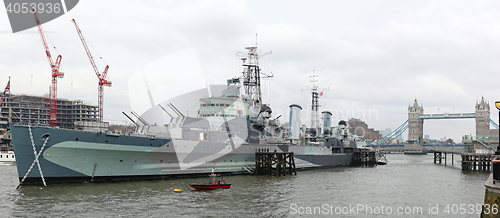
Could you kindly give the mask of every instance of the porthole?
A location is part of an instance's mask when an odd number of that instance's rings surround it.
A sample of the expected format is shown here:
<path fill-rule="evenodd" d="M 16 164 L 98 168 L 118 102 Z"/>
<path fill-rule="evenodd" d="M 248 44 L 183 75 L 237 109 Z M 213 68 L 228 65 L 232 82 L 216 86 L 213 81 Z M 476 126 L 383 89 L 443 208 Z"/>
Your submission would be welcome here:
<path fill-rule="evenodd" d="M 123 160 L 120 160 L 121 163 Z"/>
<path fill-rule="evenodd" d="M 107 143 L 108 143 L 107 139 L 106 142 Z"/>
<path fill-rule="evenodd" d="M 80 139 L 78 138 L 74 139 L 77 141 Z"/>

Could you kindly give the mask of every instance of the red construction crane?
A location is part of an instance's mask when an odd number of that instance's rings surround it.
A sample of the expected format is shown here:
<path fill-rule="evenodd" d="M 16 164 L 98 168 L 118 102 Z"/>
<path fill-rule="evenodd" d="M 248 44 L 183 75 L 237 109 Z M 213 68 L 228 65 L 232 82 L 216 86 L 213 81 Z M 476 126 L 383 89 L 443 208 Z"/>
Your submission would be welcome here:
<path fill-rule="evenodd" d="M 109 65 L 106 66 L 102 74 L 101 74 L 97 68 L 93 59 L 93 57 L 88 48 L 84 38 L 75 20 L 73 18 L 72 20 L 75 25 L 78 34 L 80 38 L 88 56 L 92 66 L 98 78 L 98 109 L 98 121 L 101 122 L 103 121 L 103 86 L 106 86 L 111 87 L 111 81 L 107 81 L 106 78 Z"/>
<path fill-rule="evenodd" d="M 61 54 L 60 56 L 59 54 L 54 64 L 51 56 L 49 48 L 45 39 L 45 38 L 42 27 L 36 13 L 35 14 L 35 10 L 33 10 L 37 25 L 45 50 L 52 72 L 52 84 L 50 88 L 50 121 L 49 119 L 50 126 L 57 126 L 57 78 L 63 78 L 65 73 L 59 72 L 60 65 L 62 58 Z"/>

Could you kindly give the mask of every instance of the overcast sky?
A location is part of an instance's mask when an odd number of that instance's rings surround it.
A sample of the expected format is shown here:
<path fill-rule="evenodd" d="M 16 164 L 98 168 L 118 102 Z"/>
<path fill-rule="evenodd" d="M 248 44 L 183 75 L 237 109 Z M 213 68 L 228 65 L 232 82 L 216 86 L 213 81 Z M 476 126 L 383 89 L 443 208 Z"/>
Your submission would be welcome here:
<path fill-rule="evenodd" d="M 245 52 L 244 47 L 255 45 L 257 36 L 259 50 L 263 53 L 273 52 L 261 58 L 260 63 L 264 73 L 274 75 L 271 79 L 262 80 L 264 101 L 271 104 L 275 117 L 283 113 L 282 122 L 287 122 L 289 104 L 301 104 L 306 111 L 310 109 L 309 76 L 314 72 L 319 76 L 317 84 L 323 92 L 320 110 L 334 111 L 334 122 L 358 116 L 374 129 L 396 128 L 406 121 L 408 107 L 416 97 L 427 113 L 474 112 L 474 105 L 483 95 L 491 104 L 491 118 L 497 122 L 499 116 L 493 102 L 500 97 L 500 84 L 497 80 L 500 69 L 500 1 L 331 1 L 269 1 L 209 0 L 201 1 L 80 1 L 72 11 L 42 26 L 56 49 L 51 50 L 53 56 L 62 55 L 61 71 L 67 75 L 58 81 L 58 98 L 81 99 L 97 104 L 97 80 L 76 32 L 71 19 L 75 19 L 90 44 L 99 69 L 110 66 L 108 76 L 114 87 L 104 89 L 104 120 L 113 123 L 124 123 L 126 119 L 120 111 L 131 111 L 129 79 L 132 74 L 151 62 L 187 49 L 195 49 L 206 84 L 224 84 L 226 79 L 241 75 L 241 62 L 236 52 Z M 0 12 L 0 84 L 1 90 L 11 75 L 11 92 L 38 95 L 47 94 L 50 86 L 50 71 L 36 27 L 13 35 L 6 12 Z M 437 139 L 445 137 L 460 141 L 463 134 L 475 134 L 474 119 L 458 120 L 425 120 L 424 134 Z M 167 79 L 172 72 L 165 68 L 165 76 L 156 81 L 168 87 L 176 82 Z M 309 117 L 304 115 L 305 122 L 309 123 Z"/>

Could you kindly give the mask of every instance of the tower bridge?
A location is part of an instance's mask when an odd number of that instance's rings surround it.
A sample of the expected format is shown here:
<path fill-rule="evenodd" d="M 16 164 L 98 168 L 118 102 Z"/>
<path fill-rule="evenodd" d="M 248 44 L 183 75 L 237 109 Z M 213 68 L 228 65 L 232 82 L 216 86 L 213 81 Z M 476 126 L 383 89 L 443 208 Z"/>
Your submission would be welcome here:
<path fill-rule="evenodd" d="M 476 102 L 475 109 L 475 113 L 454 113 L 432 114 L 424 114 L 423 106 L 418 104 L 417 99 L 414 100 L 413 106 L 409 105 L 408 110 L 408 143 L 414 143 L 419 144 L 423 138 L 423 125 L 425 119 L 455 119 L 474 118 L 476 123 L 476 135 L 479 135 L 479 131 L 488 130 L 491 118 L 490 120 L 490 108 L 489 103 L 484 101 L 484 95 L 480 102 Z"/>
<path fill-rule="evenodd" d="M 479 133 L 485 130 L 489 130 L 489 126 L 490 122 L 497 128 L 499 126 L 490 119 L 490 108 L 489 103 L 485 101 L 483 96 L 480 102 L 476 102 L 475 109 L 475 113 L 453 113 L 431 114 L 424 114 L 424 110 L 422 105 L 419 105 L 416 98 L 413 104 L 408 106 L 408 120 L 406 121 L 392 132 L 383 138 L 377 140 L 376 144 L 380 144 L 389 143 L 391 140 L 396 138 L 407 130 L 408 130 L 408 143 L 413 144 L 421 144 L 423 137 L 423 128 L 424 120 L 429 119 L 469 119 L 474 118 L 476 125 L 476 136 L 480 135 Z"/>

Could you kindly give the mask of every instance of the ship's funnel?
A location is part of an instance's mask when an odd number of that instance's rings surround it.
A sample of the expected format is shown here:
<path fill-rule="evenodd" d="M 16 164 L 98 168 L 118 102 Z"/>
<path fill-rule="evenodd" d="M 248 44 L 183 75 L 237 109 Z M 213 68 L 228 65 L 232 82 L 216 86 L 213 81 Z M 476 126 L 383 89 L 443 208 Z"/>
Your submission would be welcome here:
<path fill-rule="evenodd" d="M 293 104 L 289 106 L 290 108 L 290 139 L 295 140 L 299 140 L 300 138 L 300 132 L 301 120 L 300 122 L 301 114 L 301 110 L 302 110 L 301 106 L 294 104 Z"/>
<path fill-rule="evenodd" d="M 323 116 L 323 127 L 324 135 L 328 135 L 330 134 L 331 126 L 331 119 L 332 115 L 331 112 L 327 111 L 324 111 L 322 112 Z M 328 130 L 328 134 L 326 133 Z"/>

